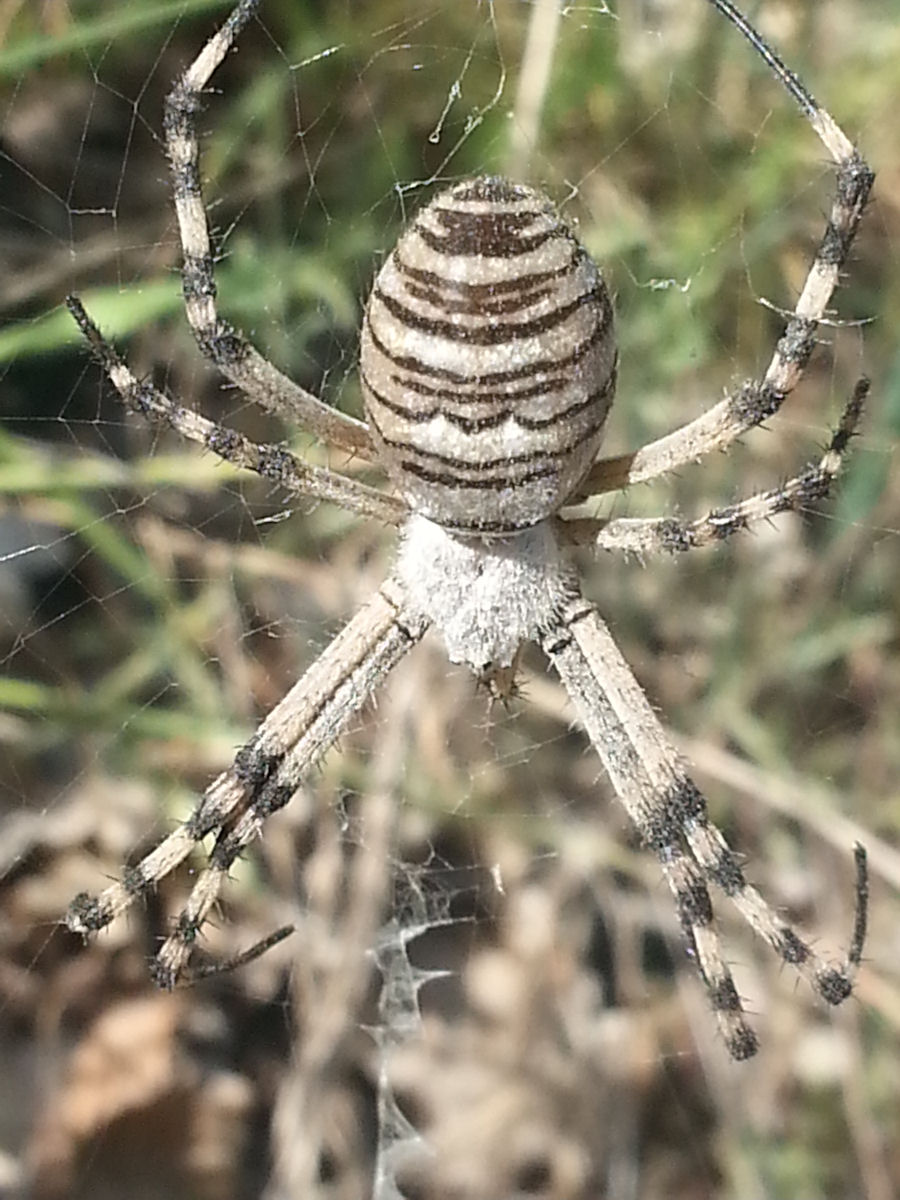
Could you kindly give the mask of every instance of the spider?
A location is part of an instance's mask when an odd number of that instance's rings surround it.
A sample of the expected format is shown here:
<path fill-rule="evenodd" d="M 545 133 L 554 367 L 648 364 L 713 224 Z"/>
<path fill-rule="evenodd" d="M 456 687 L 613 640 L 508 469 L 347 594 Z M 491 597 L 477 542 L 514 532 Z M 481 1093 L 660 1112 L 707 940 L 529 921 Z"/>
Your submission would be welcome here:
<path fill-rule="evenodd" d="M 732 443 L 777 412 L 804 372 L 870 192 L 874 174 L 829 115 L 729 0 L 709 0 L 746 38 L 798 105 L 835 164 L 837 180 L 828 223 L 799 298 L 765 371 L 677 430 L 623 457 L 596 459 L 616 382 L 617 357 L 611 300 L 599 271 L 547 198 L 531 187 L 493 176 L 465 180 L 438 194 L 411 223 L 377 276 L 364 316 L 359 369 L 368 423 L 345 416 L 286 378 L 218 315 L 210 235 L 201 189 L 196 119 L 208 81 L 258 7 L 258 0 L 242 0 L 167 95 L 164 126 L 183 256 L 182 277 L 187 318 L 203 354 L 252 399 L 348 454 L 381 461 L 396 491 L 391 495 L 327 469 L 307 465 L 280 446 L 255 444 L 236 431 L 206 419 L 133 375 L 74 295 L 66 300 L 72 315 L 125 406 L 300 496 L 319 498 L 402 529 L 394 571 L 209 786 L 189 818 L 98 896 L 76 896 L 66 917 L 70 930 L 95 934 L 185 859 L 208 834 L 216 835 L 208 862 L 153 965 L 158 984 L 174 987 L 236 858 L 258 835 L 267 817 L 288 803 L 311 769 L 385 676 L 433 624 L 443 635 L 450 660 L 466 664 L 501 695 L 509 695 L 521 644 L 535 640 L 553 664 L 627 812 L 662 869 L 729 1054 L 742 1061 L 759 1048 L 720 945 L 709 888 L 723 890 L 749 925 L 831 1005 L 849 996 L 865 939 L 868 893 L 865 851 L 857 845 L 855 917 L 849 951 L 842 963 L 827 963 L 749 882 L 598 613 L 581 594 L 569 557 L 574 544 L 641 554 L 684 551 L 720 541 L 771 515 L 826 497 L 861 413 L 868 383 L 858 382 L 823 457 L 783 484 L 696 519 L 567 519 L 566 509 L 582 499 L 662 475 Z"/>

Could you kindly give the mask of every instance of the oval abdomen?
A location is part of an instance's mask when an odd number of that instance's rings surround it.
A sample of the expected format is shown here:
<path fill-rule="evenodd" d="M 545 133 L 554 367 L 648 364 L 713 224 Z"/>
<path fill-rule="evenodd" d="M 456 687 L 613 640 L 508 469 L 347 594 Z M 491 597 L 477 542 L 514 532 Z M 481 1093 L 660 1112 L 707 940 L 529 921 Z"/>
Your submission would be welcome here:
<path fill-rule="evenodd" d="M 366 310 L 361 340 L 361 380 L 367 415 L 386 469 L 413 509 L 446 528 L 485 534 L 515 533 L 549 516 L 569 499 L 595 457 L 615 387 L 616 355 L 611 301 L 599 271 L 543 193 L 495 176 L 465 181 L 436 196 L 404 233 L 377 276 Z"/>

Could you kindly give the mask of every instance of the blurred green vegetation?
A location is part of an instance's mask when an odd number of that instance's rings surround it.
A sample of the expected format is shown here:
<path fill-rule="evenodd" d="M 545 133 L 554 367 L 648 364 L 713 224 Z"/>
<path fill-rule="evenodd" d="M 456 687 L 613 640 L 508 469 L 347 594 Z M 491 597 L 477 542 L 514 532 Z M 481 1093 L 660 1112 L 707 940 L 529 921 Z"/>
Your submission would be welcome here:
<path fill-rule="evenodd" d="M 390 539 L 320 505 L 285 521 L 284 498 L 123 415 L 85 356 L 60 300 L 73 287 L 139 373 L 258 438 L 287 438 L 322 464 L 327 452 L 253 410 L 202 363 L 182 315 L 160 116 L 165 89 L 229 5 L 204 0 L 13 4 L 0 59 L 3 188 L 0 359 L 0 512 L 22 523 L 25 545 L 6 551 L 0 734 L 7 742 L 0 786 L 5 811 L 52 806 L 68 781 L 97 771 L 154 778 L 163 793 L 178 773 L 160 746 L 176 741 L 205 764 L 208 748 L 235 744 L 317 652 L 389 560 Z M 900 440 L 898 210 L 900 3 L 778 1 L 753 4 L 754 17 L 870 160 L 881 178 L 808 378 L 775 421 L 731 452 L 613 503 L 613 512 L 701 512 L 784 478 L 817 454 L 857 375 L 872 376 L 872 403 L 835 502 L 687 560 L 585 563 L 590 589 L 671 727 L 819 795 L 889 845 L 900 827 L 900 485 L 894 465 Z M 745 43 L 703 3 L 622 6 L 566 8 L 530 175 L 560 201 L 616 292 L 622 371 L 607 450 L 613 454 L 673 428 L 764 367 L 783 323 L 775 309 L 790 309 L 823 228 L 834 175 L 814 134 Z M 201 122 L 206 193 L 217 238 L 221 310 L 291 377 L 349 411 L 360 411 L 354 364 L 359 313 L 372 276 L 408 214 L 447 179 L 505 169 L 529 5 L 512 2 L 269 2 L 218 73 Z M 845 1096 L 767 1067 L 752 1076 L 755 1097 L 778 1094 L 792 1136 L 775 1146 L 753 1106 L 716 1110 L 720 1169 L 735 1189 L 750 1177 L 769 1195 L 866 1195 L 855 1116 L 896 1146 L 897 1090 L 869 1072 L 880 1057 L 898 1058 L 888 1004 L 854 1033 L 863 1098 L 848 1116 Z M 474 822 L 515 818 L 527 844 L 558 849 L 552 817 L 587 794 L 571 743 L 545 715 L 528 715 L 527 690 L 520 719 L 470 706 L 496 736 L 491 750 L 447 715 L 454 768 L 438 778 L 420 752 L 408 765 L 408 801 L 452 825 L 467 805 Z M 849 844 L 840 856 L 820 847 L 800 813 L 792 829 L 711 780 L 713 809 L 765 880 L 813 878 L 797 890 L 810 927 L 833 917 L 833 872 L 840 870 L 840 917 L 849 919 Z M 896 893 L 875 879 L 871 969 L 896 998 Z M 366 754 L 351 745 L 337 773 L 349 791 L 364 790 Z M 491 764 L 496 753 L 509 771 L 504 785 Z"/>

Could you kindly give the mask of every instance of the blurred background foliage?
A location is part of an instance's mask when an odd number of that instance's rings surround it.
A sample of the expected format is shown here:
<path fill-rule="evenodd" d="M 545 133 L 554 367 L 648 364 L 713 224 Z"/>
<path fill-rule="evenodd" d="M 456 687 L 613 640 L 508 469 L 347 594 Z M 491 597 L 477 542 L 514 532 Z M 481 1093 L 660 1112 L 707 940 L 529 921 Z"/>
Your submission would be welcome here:
<path fill-rule="evenodd" d="M 428 868 L 456 920 L 421 953 L 456 974 L 424 1007 L 432 1023 L 407 1067 L 407 1106 L 437 1150 L 411 1195 L 890 1196 L 898 1176 L 898 904 L 900 489 L 894 464 L 900 431 L 899 81 L 900 5 L 896 0 L 759 0 L 749 13 L 866 154 L 880 178 L 808 378 L 775 421 L 729 453 L 610 502 L 615 513 L 701 512 L 783 479 L 818 452 L 857 375 L 872 376 L 871 406 L 836 500 L 689 559 L 584 562 L 593 595 L 650 695 L 695 762 L 713 809 L 768 893 L 830 949 L 849 936 L 852 839 L 859 834 L 873 851 L 873 931 L 858 1001 L 832 1019 L 727 914 L 728 943 L 765 1043 L 759 1060 L 739 1070 L 728 1064 L 683 955 L 665 890 L 617 811 L 536 654 L 523 665 L 522 701 L 501 711 L 429 649 L 323 766 L 316 787 L 259 853 L 240 868 L 208 949 L 226 956 L 289 911 L 306 931 L 257 968 L 178 996 L 157 1037 L 169 1070 L 137 1100 L 109 1083 L 106 1106 L 77 1084 L 102 1022 L 145 995 L 145 961 L 191 882 L 187 870 L 96 946 L 84 949 L 53 926 L 74 891 L 97 887 L 188 810 L 194 796 L 385 572 L 391 537 L 312 503 L 288 519 L 284 498 L 125 416 L 86 357 L 60 301 L 74 288 L 138 373 L 259 439 L 287 439 L 314 460 L 379 480 L 250 407 L 202 362 L 183 317 L 161 126 L 162 97 L 229 5 L 205 0 L 0 3 L 0 635 L 0 814 L 6 833 L 0 865 L 2 1055 L 27 1101 L 0 1106 L 4 1170 L 46 1195 L 109 1194 L 261 1194 L 270 1171 L 336 1196 L 366 1194 L 374 1142 L 370 981 L 360 989 L 322 1078 L 305 1061 L 347 911 L 320 882 L 330 871 L 349 891 L 353 861 L 379 845 L 365 815 L 386 790 L 396 826 L 379 859 L 385 872 Z M 447 180 L 514 167 L 551 192 L 607 274 L 616 295 L 622 371 L 606 450 L 614 454 L 674 427 L 765 366 L 823 229 L 834 175 L 814 134 L 737 33 L 702 0 L 566 5 L 554 36 L 552 68 L 533 146 L 516 143 L 540 84 L 520 72 L 533 4 L 471 0 L 267 3 L 220 70 L 200 124 L 207 200 L 216 236 L 221 310 L 290 376 L 346 410 L 360 412 L 355 360 L 359 313 L 372 278 L 407 215 Z M 292 1079 L 287 1060 L 324 1104 L 266 1132 Z M 134 1120 L 168 1149 L 173 1175 L 154 1177 L 135 1145 Z M 209 1098 L 225 1076 L 243 1086 L 233 1127 Z M 405 765 L 372 772 L 398 729 Z M 301 1129 L 310 1167 L 292 1162 L 286 1130 Z"/>

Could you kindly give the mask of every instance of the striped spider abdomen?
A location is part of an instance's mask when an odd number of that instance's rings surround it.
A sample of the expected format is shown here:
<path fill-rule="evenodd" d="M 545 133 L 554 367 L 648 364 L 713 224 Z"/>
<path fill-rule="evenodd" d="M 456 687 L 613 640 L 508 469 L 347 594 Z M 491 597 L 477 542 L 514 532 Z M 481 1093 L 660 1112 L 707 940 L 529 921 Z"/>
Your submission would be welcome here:
<path fill-rule="evenodd" d="M 360 373 L 368 421 L 388 474 L 415 511 L 448 529 L 484 535 L 512 534 L 534 525 L 558 510 L 572 495 L 596 456 L 616 384 L 616 352 L 611 299 L 597 268 L 546 195 L 497 176 L 464 181 L 437 195 L 403 234 L 375 280 L 362 327 Z"/>

